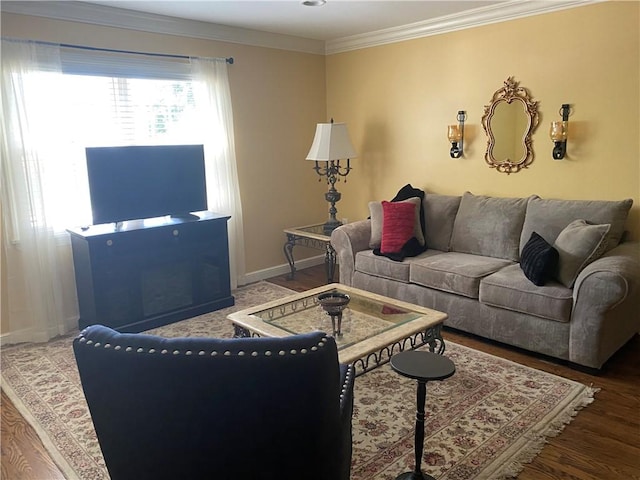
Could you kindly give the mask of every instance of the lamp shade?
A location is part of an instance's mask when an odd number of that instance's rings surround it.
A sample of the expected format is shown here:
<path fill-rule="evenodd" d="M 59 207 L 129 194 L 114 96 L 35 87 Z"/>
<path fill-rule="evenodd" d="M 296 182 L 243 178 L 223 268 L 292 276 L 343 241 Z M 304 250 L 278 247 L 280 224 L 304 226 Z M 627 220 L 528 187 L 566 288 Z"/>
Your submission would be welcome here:
<path fill-rule="evenodd" d="M 317 125 L 314 139 L 306 160 L 326 161 L 355 158 L 357 155 L 349 137 L 347 127 L 345 123 L 321 123 Z"/>

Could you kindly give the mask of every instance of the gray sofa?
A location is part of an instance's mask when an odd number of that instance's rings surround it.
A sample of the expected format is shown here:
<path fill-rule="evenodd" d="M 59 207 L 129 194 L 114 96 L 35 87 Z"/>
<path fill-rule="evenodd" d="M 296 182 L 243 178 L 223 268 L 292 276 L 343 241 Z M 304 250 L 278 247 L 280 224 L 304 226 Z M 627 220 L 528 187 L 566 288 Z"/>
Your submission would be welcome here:
<path fill-rule="evenodd" d="M 449 315 L 446 326 L 597 370 L 640 329 L 640 242 L 624 241 L 625 224 L 632 201 L 594 201 L 545 199 L 535 196 L 524 198 L 503 198 L 474 195 L 468 192 L 460 197 L 427 193 L 422 201 L 426 250 L 418 255 L 398 261 L 374 254 L 371 247 L 372 221 L 368 219 L 340 226 L 332 233 L 331 242 L 337 254 L 341 283 L 442 311 Z M 562 278 L 558 272 L 542 286 L 535 285 L 524 273 L 519 263 L 521 254 L 534 232 L 560 251 L 557 272 L 568 267 L 575 270 L 574 280 Z M 560 240 L 579 244 L 581 240 L 566 233 L 570 225 L 581 219 L 606 231 L 597 252 L 593 251 L 589 259 L 572 258 L 572 244 L 567 252 L 562 250 Z"/>

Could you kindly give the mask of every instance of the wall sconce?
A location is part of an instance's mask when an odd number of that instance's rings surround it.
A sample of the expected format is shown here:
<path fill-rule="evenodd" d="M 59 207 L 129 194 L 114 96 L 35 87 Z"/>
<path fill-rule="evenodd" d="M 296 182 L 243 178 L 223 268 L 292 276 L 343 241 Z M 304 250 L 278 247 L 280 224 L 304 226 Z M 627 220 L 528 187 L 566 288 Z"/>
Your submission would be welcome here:
<path fill-rule="evenodd" d="M 463 153 L 464 127 L 464 122 L 466 118 L 466 111 L 458 111 L 457 117 L 458 125 L 448 125 L 448 138 L 452 145 L 450 152 L 450 156 L 453 158 L 460 158 Z"/>
<path fill-rule="evenodd" d="M 562 117 L 562 121 L 557 121 L 551 122 L 550 137 L 555 144 L 552 154 L 553 158 L 557 160 L 563 159 L 566 154 L 566 148 L 568 128 L 568 119 L 570 112 L 570 104 L 563 104 L 559 112 Z"/>

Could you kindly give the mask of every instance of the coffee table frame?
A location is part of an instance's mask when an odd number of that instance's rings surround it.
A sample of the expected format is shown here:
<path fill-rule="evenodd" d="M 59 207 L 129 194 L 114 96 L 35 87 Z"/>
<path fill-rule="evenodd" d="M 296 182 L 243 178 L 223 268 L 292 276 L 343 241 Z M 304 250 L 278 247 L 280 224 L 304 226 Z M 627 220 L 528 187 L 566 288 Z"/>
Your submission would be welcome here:
<path fill-rule="evenodd" d="M 347 364 L 353 364 L 356 369 L 356 374 L 360 375 L 388 362 L 393 355 L 408 349 L 414 349 L 428 343 L 430 351 L 440 354 L 445 352 L 445 343 L 441 333 L 442 324 L 447 318 L 447 314 L 441 312 L 344 285 L 333 283 L 297 294 L 292 295 L 230 314 L 228 318 L 234 325 L 234 337 L 260 336 L 269 337 L 290 336 L 292 333 L 262 319 L 256 313 L 279 308 L 292 302 L 308 300 L 314 302 L 318 295 L 336 289 L 345 293 L 359 296 L 391 306 L 408 310 L 421 316 L 379 333 L 369 338 L 339 349 L 339 362 Z"/>

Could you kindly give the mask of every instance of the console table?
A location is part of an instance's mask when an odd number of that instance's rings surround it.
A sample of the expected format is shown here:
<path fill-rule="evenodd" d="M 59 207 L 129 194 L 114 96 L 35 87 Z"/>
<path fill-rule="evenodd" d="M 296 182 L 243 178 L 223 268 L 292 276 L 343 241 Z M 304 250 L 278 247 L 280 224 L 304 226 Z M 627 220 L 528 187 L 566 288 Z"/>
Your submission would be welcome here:
<path fill-rule="evenodd" d="M 163 217 L 92 226 L 67 230 L 71 239 L 80 316 L 79 325 L 81 329 L 92 324 L 102 324 L 123 332 L 138 332 L 233 305 L 234 301 L 230 288 L 229 255 L 227 221 L 230 217 L 204 211 L 195 213 L 193 218 Z"/>
<path fill-rule="evenodd" d="M 305 226 L 289 228 L 284 230 L 287 240 L 283 248 L 285 256 L 290 266 L 290 270 L 289 279 L 293 279 L 295 274 L 295 263 L 293 255 L 293 249 L 295 245 L 299 245 L 324 251 L 325 253 L 325 265 L 327 276 L 327 283 L 332 283 L 335 270 L 336 260 L 336 253 L 330 242 L 330 235 L 324 234 L 324 223 Z"/>

